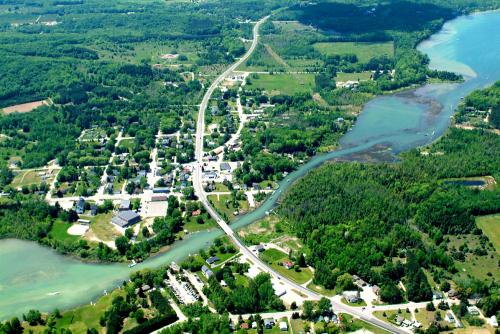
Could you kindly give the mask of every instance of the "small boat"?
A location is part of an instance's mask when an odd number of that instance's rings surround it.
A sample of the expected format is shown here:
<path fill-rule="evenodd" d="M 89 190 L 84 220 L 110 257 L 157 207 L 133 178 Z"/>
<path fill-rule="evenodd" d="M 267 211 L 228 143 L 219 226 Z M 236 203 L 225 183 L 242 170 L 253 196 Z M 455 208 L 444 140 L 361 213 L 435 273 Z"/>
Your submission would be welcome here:
<path fill-rule="evenodd" d="M 58 291 L 57 292 L 53 292 L 47 294 L 50 296 L 53 296 L 58 295 L 61 293 Z"/>
<path fill-rule="evenodd" d="M 131 268 L 137 265 L 136 261 L 135 260 L 131 260 L 133 261 L 127 266 L 130 268 Z"/>

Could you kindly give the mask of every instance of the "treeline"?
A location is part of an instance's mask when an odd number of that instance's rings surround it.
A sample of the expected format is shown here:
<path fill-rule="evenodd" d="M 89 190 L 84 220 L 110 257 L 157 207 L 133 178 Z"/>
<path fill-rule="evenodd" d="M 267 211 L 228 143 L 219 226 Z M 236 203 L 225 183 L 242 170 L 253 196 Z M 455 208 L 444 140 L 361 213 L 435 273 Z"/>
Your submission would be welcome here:
<path fill-rule="evenodd" d="M 329 164 L 309 174 L 294 185 L 286 195 L 280 209 L 281 214 L 290 222 L 292 230 L 304 241 L 308 251 L 307 261 L 315 267 L 315 282 L 329 288 L 334 288 L 343 281 L 338 279 L 344 273 L 356 274 L 380 286 L 385 300 L 402 301 L 405 295 L 395 286 L 402 279 L 407 288 L 406 298 L 417 301 L 429 299 L 430 288 L 422 269 L 440 268 L 444 272 L 455 273 L 454 259 L 443 238 L 447 234 L 481 233 L 475 225 L 474 216 L 484 214 L 500 212 L 500 194 L 497 189 L 481 191 L 443 182 L 445 178 L 488 175 L 499 176 L 500 168 L 498 162 L 500 138 L 493 134 L 453 129 L 432 147 L 430 154 L 424 157 L 416 150 L 403 154 L 402 162 L 395 164 L 365 165 L 357 163 L 341 163 Z M 392 258 L 407 258 L 406 264 L 392 267 Z M 422 231 L 431 237 L 432 243 L 424 242 L 421 236 Z M 444 276 L 433 277 L 438 282 Z"/>

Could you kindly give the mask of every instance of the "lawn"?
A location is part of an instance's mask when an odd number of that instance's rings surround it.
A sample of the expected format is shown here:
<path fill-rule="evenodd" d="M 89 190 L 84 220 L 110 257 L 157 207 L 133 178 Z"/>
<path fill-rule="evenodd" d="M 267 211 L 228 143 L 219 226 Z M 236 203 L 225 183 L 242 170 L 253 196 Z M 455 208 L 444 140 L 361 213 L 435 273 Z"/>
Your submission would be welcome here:
<path fill-rule="evenodd" d="M 394 324 L 394 319 L 399 315 L 405 319 L 411 321 L 411 313 L 407 313 L 403 308 L 399 314 L 397 310 L 379 311 L 377 311 L 373 312 L 373 315 L 381 320 Z M 384 316 L 384 312 L 385 314 L 387 316 Z"/>
<path fill-rule="evenodd" d="M 100 316 L 108 309 L 111 304 L 113 297 L 120 295 L 124 296 L 125 294 L 123 290 L 116 290 L 108 295 L 100 298 L 95 305 L 87 305 L 62 313 L 62 317 L 57 323 L 56 328 L 62 328 L 69 329 L 74 333 L 86 333 L 88 328 L 94 328 L 98 329 L 100 333 L 104 333 L 105 329 L 100 326 L 99 323 Z"/>
<path fill-rule="evenodd" d="M 335 80 L 339 82 L 354 81 L 365 81 L 370 80 L 372 73 L 368 71 L 364 71 L 366 72 L 357 72 L 351 73 L 337 72 L 335 79 Z"/>
<path fill-rule="evenodd" d="M 29 186 L 33 184 L 40 184 L 42 181 L 40 175 L 37 174 L 41 171 L 21 171 L 20 173 L 15 176 L 12 182 L 12 187 L 17 188 L 25 186 Z"/>
<path fill-rule="evenodd" d="M 314 74 L 253 74 L 250 78 L 251 84 L 247 84 L 247 89 L 262 89 L 273 95 L 277 95 L 281 94 L 292 95 L 299 93 L 310 92 L 314 89 Z"/>
<path fill-rule="evenodd" d="M 331 297 L 336 295 L 335 290 L 331 289 L 327 289 L 319 285 L 317 285 L 311 282 L 307 286 L 307 288 L 313 291 L 317 292 L 326 296 L 330 296 Z"/>
<path fill-rule="evenodd" d="M 497 252 L 500 252 L 500 214 L 493 214 L 495 215 L 490 215 L 478 217 L 477 216 L 476 221 L 477 225 L 483 232 L 493 244 Z"/>
<path fill-rule="evenodd" d="M 211 218 L 207 217 L 207 215 L 203 215 L 204 224 L 200 224 L 196 222 L 197 218 L 195 217 L 191 217 L 188 222 L 184 224 L 183 228 L 191 233 L 195 232 L 209 229 L 214 228 L 218 226 L 216 222 Z"/>
<path fill-rule="evenodd" d="M 394 47 L 393 42 L 383 42 L 379 43 L 363 42 L 323 42 L 319 43 L 315 43 L 314 47 L 316 50 L 324 55 L 336 55 L 355 54 L 358 58 L 358 62 L 364 63 L 368 62 L 371 58 L 385 55 L 390 57 L 394 57 Z"/>
<path fill-rule="evenodd" d="M 300 284 L 305 283 L 311 279 L 313 275 L 309 268 L 300 268 L 298 272 L 294 269 L 289 269 L 285 268 L 282 264 L 283 261 L 289 261 L 287 254 L 275 249 L 267 249 L 260 255 L 261 259 L 269 264 L 275 270 L 279 273 L 291 279 Z"/>
<path fill-rule="evenodd" d="M 101 214 L 97 215 L 91 219 L 90 229 L 95 235 L 98 239 L 105 241 L 114 241 L 118 237 L 122 235 L 115 228 L 111 223 L 112 213 L 108 213 L 106 214 Z"/>
<path fill-rule="evenodd" d="M 428 311 L 424 308 L 420 309 L 417 310 L 419 311 L 415 313 L 416 320 L 421 323 L 424 328 L 427 328 L 431 323 L 435 321 L 435 317 L 436 313 L 435 311 Z M 441 311 L 443 317 L 445 315 L 445 311 Z"/>
<path fill-rule="evenodd" d="M 353 318 L 351 315 L 345 314 L 342 315 L 345 321 L 350 321 L 357 327 L 365 329 L 375 334 L 387 334 L 391 332 L 389 332 L 379 327 L 378 327 L 366 322 L 359 319 Z"/>
<path fill-rule="evenodd" d="M 208 198 L 218 212 L 225 218 L 231 221 L 235 219 L 236 215 L 234 214 L 236 211 L 243 212 L 247 212 L 249 209 L 249 205 L 247 200 L 242 200 L 238 201 L 239 205 L 239 208 L 235 208 L 228 202 L 231 198 L 232 195 L 207 195 Z"/>
<path fill-rule="evenodd" d="M 367 306 L 366 302 L 363 300 L 359 300 L 359 301 L 355 303 L 351 303 L 349 302 L 344 298 L 341 299 L 342 303 L 343 303 L 350 306 L 357 307 Z"/>
<path fill-rule="evenodd" d="M 63 242 L 70 241 L 70 242 L 75 241 L 79 239 L 79 236 L 74 236 L 67 233 L 68 228 L 73 224 L 68 223 L 58 220 L 57 219 L 54 223 L 52 228 L 49 234 L 53 239 Z"/>
<path fill-rule="evenodd" d="M 305 333 L 305 326 L 307 323 L 307 322 L 301 319 L 291 319 L 290 321 L 290 325 L 293 333 L 299 334 L 300 333 Z"/>

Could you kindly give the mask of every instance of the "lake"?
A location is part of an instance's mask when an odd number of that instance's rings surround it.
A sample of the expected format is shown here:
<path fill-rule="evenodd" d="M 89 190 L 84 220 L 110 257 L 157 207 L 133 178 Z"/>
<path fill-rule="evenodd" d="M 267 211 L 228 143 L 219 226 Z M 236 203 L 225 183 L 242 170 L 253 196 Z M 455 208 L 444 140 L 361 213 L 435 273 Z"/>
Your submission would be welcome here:
<path fill-rule="evenodd" d="M 454 110 L 461 98 L 473 90 L 487 86 L 500 78 L 500 63 L 497 58 L 500 53 L 500 34 L 494 33 L 500 26 L 500 11 L 482 13 L 461 17 L 447 23 L 441 31 L 419 45 L 419 50 L 429 55 L 431 68 L 455 71 L 464 74 L 466 81 L 458 84 L 430 84 L 408 92 L 375 98 L 367 104 L 352 130 L 341 139 L 341 150 L 316 156 L 280 182 L 280 188 L 258 209 L 240 218 L 231 225 L 236 230 L 264 216 L 266 212 L 274 208 L 280 196 L 294 181 L 325 162 L 337 158 L 354 158 L 365 152 L 389 149 L 395 153 L 432 142 L 446 131 Z M 14 240 L 0 240 L 0 320 L 19 314 L 33 308 L 48 312 L 56 308 L 64 309 L 94 301 L 107 289 L 111 289 L 125 280 L 132 271 L 148 267 L 152 268 L 178 261 L 206 246 L 223 233 L 220 229 L 195 233 L 174 245 L 169 251 L 154 257 L 131 269 L 122 264 L 87 264 L 58 254 L 33 242 Z"/>

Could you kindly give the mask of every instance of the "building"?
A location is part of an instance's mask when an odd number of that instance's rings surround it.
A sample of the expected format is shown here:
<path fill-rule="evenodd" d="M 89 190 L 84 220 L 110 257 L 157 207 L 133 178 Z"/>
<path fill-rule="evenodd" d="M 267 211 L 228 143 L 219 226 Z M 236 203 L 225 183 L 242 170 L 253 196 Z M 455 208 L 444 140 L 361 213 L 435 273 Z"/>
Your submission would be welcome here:
<path fill-rule="evenodd" d="M 380 292 L 380 287 L 376 285 L 373 285 L 372 288 L 373 293 L 378 296 Z"/>
<path fill-rule="evenodd" d="M 282 320 L 279 324 L 279 327 L 280 331 L 284 331 L 287 332 L 288 330 L 288 326 L 287 322 L 283 321 Z"/>
<path fill-rule="evenodd" d="M 116 215 L 112 218 L 111 222 L 120 227 L 124 228 L 134 224 L 140 221 L 141 219 L 139 215 L 136 212 L 129 210 L 125 211 L 119 211 L 117 215 Z"/>
<path fill-rule="evenodd" d="M 119 211 L 125 211 L 130 210 L 131 203 L 130 200 L 121 200 L 120 204 L 119 205 Z"/>
<path fill-rule="evenodd" d="M 201 268 L 201 270 L 204 276 L 208 279 L 214 274 L 209 268 L 204 265 Z"/>
<path fill-rule="evenodd" d="M 77 214 L 83 214 L 85 210 L 85 201 L 81 196 L 78 201 L 76 203 L 75 210 Z"/>
<path fill-rule="evenodd" d="M 93 204 L 90 206 L 91 216 L 93 216 L 97 215 L 98 211 L 98 209 L 97 205 Z"/>
<path fill-rule="evenodd" d="M 256 250 L 260 253 L 264 251 L 265 249 L 263 245 L 261 244 L 260 244 L 256 246 Z"/>
<path fill-rule="evenodd" d="M 494 328 L 497 328 L 498 326 L 498 324 L 497 317 L 495 315 L 491 316 L 488 320 L 489 324 Z"/>
<path fill-rule="evenodd" d="M 288 269 L 289 269 L 293 268 L 294 264 L 294 263 L 289 261 L 285 261 L 282 263 L 285 268 Z"/>
<path fill-rule="evenodd" d="M 467 308 L 467 312 L 470 313 L 470 314 L 475 316 L 480 315 L 479 309 L 475 306 L 468 306 Z"/>
<path fill-rule="evenodd" d="M 449 323 L 455 323 L 455 319 L 453 314 L 449 311 L 447 311 L 444 319 Z"/>
<path fill-rule="evenodd" d="M 359 291 L 344 291 L 343 293 L 343 297 L 345 298 L 347 302 L 352 303 L 356 303 L 361 300 Z"/>
<path fill-rule="evenodd" d="M 267 329 L 272 329 L 272 328 L 275 324 L 275 322 L 273 318 L 267 318 L 265 319 L 264 320 L 264 327 Z"/>
<path fill-rule="evenodd" d="M 161 193 L 165 194 L 170 192 L 170 189 L 167 187 L 157 187 L 153 188 L 153 193 L 158 194 L 156 193 Z"/>
<path fill-rule="evenodd" d="M 231 172 L 231 168 L 229 164 L 230 163 L 225 162 L 221 162 L 223 163 L 220 163 L 220 170 L 223 171 L 227 172 Z"/>
<path fill-rule="evenodd" d="M 401 326 L 405 320 L 402 316 L 398 315 L 397 315 L 395 319 L 394 318 L 394 323 L 395 321 L 396 325 Z"/>
<path fill-rule="evenodd" d="M 214 257 L 211 257 L 206 260 L 207 264 L 211 265 L 220 260 L 217 256 L 212 256 Z"/>
<path fill-rule="evenodd" d="M 151 198 L 151 202 L 163 202 L 168 201 L 168 196 L 163 194 L 159 194 L 161 195 L 152 195 Z"/>

